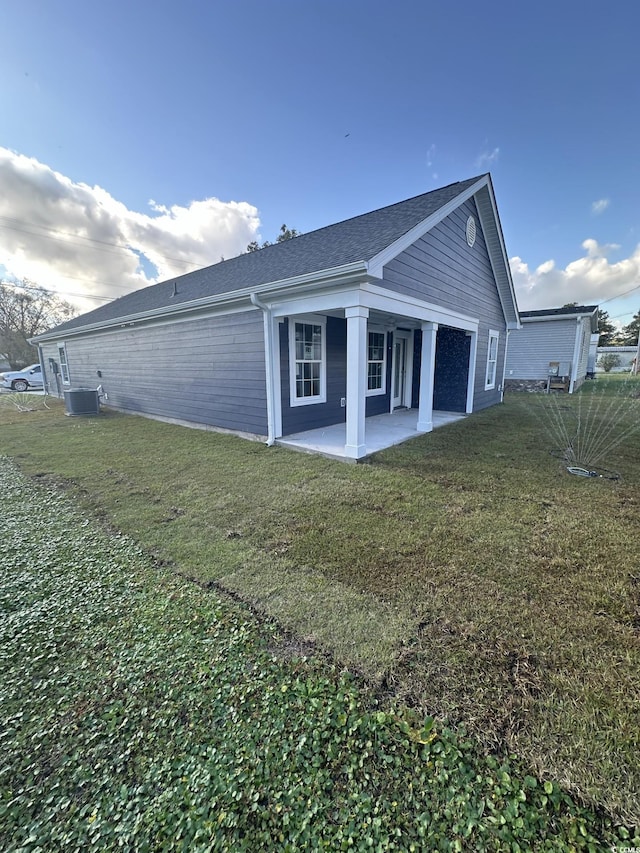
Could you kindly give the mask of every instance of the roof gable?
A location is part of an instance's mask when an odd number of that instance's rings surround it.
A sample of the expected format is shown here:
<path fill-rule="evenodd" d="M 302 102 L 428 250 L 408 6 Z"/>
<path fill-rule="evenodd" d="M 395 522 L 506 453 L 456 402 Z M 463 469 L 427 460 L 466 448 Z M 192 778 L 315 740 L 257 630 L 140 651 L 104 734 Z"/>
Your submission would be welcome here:
<path fill-rule="evenodd" d="M 516 301 L 489 174 L 449 185 L 409 199 L 296 237 L 135 291 L 67 322 L 33 340 L 40 340 L 80 329 L 116 325 L 119 320 L 185 310 L 190 305 L 229 299 L 254 291 L 263 291 L 273 285 L 284 286 L 359 264 L 364 275 L 381 278 L 383 265 L 402 251 L 469 198 L 474 195 L 506 319 L 517 324 L 518 317 Z"/>

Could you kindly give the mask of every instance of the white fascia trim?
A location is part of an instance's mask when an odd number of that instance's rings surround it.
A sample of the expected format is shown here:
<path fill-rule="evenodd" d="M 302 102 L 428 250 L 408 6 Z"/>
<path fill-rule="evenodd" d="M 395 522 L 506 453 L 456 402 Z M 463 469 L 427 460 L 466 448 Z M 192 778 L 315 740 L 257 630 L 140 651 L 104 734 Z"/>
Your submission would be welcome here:
<path fill-rule="evenodd" d="M 369 275 L 382 279 L 383 275 L 383 267 L 399 254 L 410 246 L 477 192 L 484 186 L 488 185 L 489 175 L 485 175 L 469 188 L 457 195 L 449 202 L 440 208 L 431 215 L 419 223 L 404 235 L 388 246 L 370 260 L 369 265 Z"/>
<path fill-rule="evenodd" d="M 579 313 L 575 314 L 549 315 L 548 316 L 522 317 L 520 318 L 522 323 L 545 322 L 568 320 L 591 319 L 592 314 Z"/>
<path fill-rule="evenodd" d="M 519 313 L 516 296 L 502 229 L 493 187 L 490 175 L 487 175 L 486 186 L 488 194 L 489 202 L 491 206 L 496 235 L 499 241 L 501 258 L 502 264 L 504 268 L 504 275 L 508 284 L 511 298 L 516 318 L 519 319 Z M 482 212 L 480 205 L 476 202 L 476 207 L 480 218 L 480 222 L 484 235 L 487 233 L 485 226 L 488 226 Z M 488 246 L 487 248 L 493 272 L 497 282 L 495 266 L 495 260 Z M 499 295 L 502 302 L 502 296 L 499 289 Z M 505 320 L 507 319 L 505 311 Z"/>
<path fill-rule="evenodd" d="M 39 343 L 53 343 L 57 341 L 64 341 L 74 338 L 106 334 L 114 334 L 127 331 L 134 327 L 151 328 L 166 325 L 171 325 L 192 322 L 205 319 L 249 312 L 258 310 L 248 299 L 240 303 L 227 305 L 213 306 L 207 310 L 196 311 L 179 315 L 167 315 L 155 317 L 139 322 L 118 323 L 114 325 L 106 326 L 97 325 L 92 329 L 85 329 L 61 332 L 57 335 L 47 334 L 47 339 Z"/>
<path fill-rule="evenodd" d="M 359 287 L 349 287 L 336 289 L 326 289 L 317 293 L 304 295 L 284 301 L 276 301 L 272 303 L 274 317 L 281 317 L 313 313 L 320 313 L 335 310 L 341 310 L 361 304 Z"/>
<path fill-rule="evenodd" d="M 29 341 L 34 344 L 108 329 L 134 325 L 161 317 L 173 317 L 202 310 L 227 303 L 231 305 L 240 301 L 250 302 L 251 294 L 277 296 L 280 291 L 289 291 L 296 288 L 325 287 L 331 283 L 347 282 L 356 279 L 360 280 L 368 274 L 368 266 L 366 261 L 358 261 L 337 267 L 318 271 L 221 294 L 205 297 L 176 305 L 170 305 L 148 311 L 116 318 L 106 322 L 98 323 L 62 331 L 56 334 L 55 329 L 51 332 L 36 336 Z"/>
<path fill-rule="evenodd" d="M 479 327 L 479 319 L 459 313 L 441 306 L 426 302 L 404 294 L 391 292 L 387 289 L 371 283 L 363 283 L 360 289 L 361 304 L 371 309 L 394 314 L 419 320 L 423 322 L 433 322 L 472 332 L 477 332 Z"/>
<path fill-rule="evenodd" d="M 479 319 L 400 293 L 397 293 L 373 283 L 361 280 L 358 287 L 327 290 L 321 293 L 305 295 L 299 298 L 280 302 L 274 301 L 271 305 L 274 317 L 295 316 L 310 313 L 319 313 L 344 309 L 357 306 L 422 321 L 430 321 L 477 333 L 479 326 Z"/>

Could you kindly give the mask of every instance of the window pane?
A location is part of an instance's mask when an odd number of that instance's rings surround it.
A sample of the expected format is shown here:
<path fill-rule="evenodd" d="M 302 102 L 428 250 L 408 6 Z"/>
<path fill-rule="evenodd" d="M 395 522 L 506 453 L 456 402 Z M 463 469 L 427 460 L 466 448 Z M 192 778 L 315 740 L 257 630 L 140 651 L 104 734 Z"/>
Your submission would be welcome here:
<path fill-rule="evenodd" d="M 322 392 L 321 385 L 322 363 L 322 346 L 323 326 L 319 324 L 296 322 L 294 338 L 295 352 L 295 394 L 297 398 L 320 397 Z"/>
<path fill-rule="evenodd" d="M 492 333 L 489 338 L 488 345 L 486 376 L 486 383 L 487 388 L 491 387 L 495 385 L 497 369 L 497 361 L 499 337 L 498 335 Z"/>
<path fill-rule="evenodd" d="M 367 391 L 383 390 L 383 379 L 385 356 L 385 333 L 375 332 L 368 332 L 368 359 L 367 382 Z"/>
<path fill-rule="evenodd" d="M 60 371 L 62 375 L 62 380 L 64 384 L 69 384 L 69 373 L 66 356 L 66 351 L 63 345 L 58 348 L 59 355 L 60 367 Z"/>
<path fill-rule="evenodd" d="M 322 354 L 322 329 L 321 325 L 296 323 L 295 330 L 295 337 L 296 351 L 295 356 L 296 360 L 321 360 Z"/>
<path fill-rule="evenodd" d="M 368 369 L 368 390 L 378 390 L 382 388 L 382 364 L 378 363 L 370 363 Z"/>
<path fill-rule="evenodd" d="M 370 361 L 382 361 L 384 358 L 384 333 L 369 333 L 369 352 L 368 357 Z"/>

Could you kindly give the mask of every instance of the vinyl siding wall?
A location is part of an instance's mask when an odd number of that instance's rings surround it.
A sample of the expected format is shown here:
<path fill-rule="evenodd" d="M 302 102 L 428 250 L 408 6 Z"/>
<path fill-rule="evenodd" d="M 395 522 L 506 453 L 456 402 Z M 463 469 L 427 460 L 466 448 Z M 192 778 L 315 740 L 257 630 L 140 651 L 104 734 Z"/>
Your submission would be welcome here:
<path fill-rule="evenodd" d="M 346 421 L 346 407 L 341 406 L 341 399 L 346 397 L 346 343 L 347 339 L 346 320 L 327 316 L 326 331 L 326 368 L 327 398 L 325 403 L 316 403 L 299 406 L 290 406 L 289 317 L 280 324 L 280 369 L 282 416 L 282 431 L 284 436 L 303 431 L 332 425 Z M 387 338 L 386 394 L 371 396 L 366 398 L 366 416 L 389 412 L 390 405 L 392 334 L 388 333 Z"/>
<path fill-rule="evenodd" d="M 328 316 L 326 326 L 326 402 L 290 407 L 289 329 L 289 318 L 279 324 L 280 334 L 280 367 L 282 414 L 282 431 L 285 435 L 346 421 L 346 408 L 340 406 L 341 398 L 346 396 L 346 321 Z"/>
<path fill-rule="evenodd" d="M 469 200 L 423 237 L 384 267 L 383 287 L 447 308 L 477 319 L 479 323 L 475 374 L 474 411 L 500 402 L 506 338 L 506 324 L 476 207 L 473 200 Z M 495 389 L 484 391 L 487 362 L 489 329 L 500 333 Z M 469 247 L 466 240 L 466 225 L 469 215 L 475 216 L 476 224 L 476 240 L 473 247 Z"/>
<path fill-rule="evenodd" d="M 71 381 L 70 388 L 96 388 L 100 383 L 108 395 L 107 405 L 121 410 L 265 436 L 267 432 L 266 395 L 263 313 L 256 310 L 207 317 L 189 321 L 135 327 L 65 340 Z M 57 342 L 42 345 L 47 380 L 51 393 L 56 393 L 56 383 L 48 362 L 49 357 L 59 362 Z"/>
<path fill-rule="evenodd" d="M 548 375 L 549 362 L 554 361 L 570 364 L 574 356 L 576 325 L 576 319 L 530 322 L 523 322 L 523 329 L 510 332 L 507 362 L 506 379 L 546 380 Z M 586 355 L 588 356 L 589 338 L 587 333 Z M 586 373 L 586 358 L 583 371 Z"/>

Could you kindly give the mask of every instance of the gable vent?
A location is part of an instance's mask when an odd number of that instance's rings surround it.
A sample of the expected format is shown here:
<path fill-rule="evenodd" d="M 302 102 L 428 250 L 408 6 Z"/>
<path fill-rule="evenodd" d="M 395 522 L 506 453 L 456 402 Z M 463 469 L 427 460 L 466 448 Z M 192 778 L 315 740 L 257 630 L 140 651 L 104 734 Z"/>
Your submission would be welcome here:
<path fill-rule="evenodd" d="M 476 239 L 476 224 L 475 220 L 473 216 L 469 216 L 467 220 L 466 227 L 466 239 L 469 247 L 473 247 Z"/>

